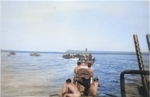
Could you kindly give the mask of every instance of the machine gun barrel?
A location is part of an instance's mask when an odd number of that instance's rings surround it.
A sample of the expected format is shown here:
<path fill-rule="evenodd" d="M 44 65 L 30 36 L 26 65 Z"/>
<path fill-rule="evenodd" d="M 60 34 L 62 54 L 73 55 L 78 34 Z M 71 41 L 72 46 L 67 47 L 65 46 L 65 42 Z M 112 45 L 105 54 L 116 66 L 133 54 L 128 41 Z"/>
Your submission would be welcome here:
<path fill-rule="evenodd" d="M 141 71 L 145 71 L 144 68 L 142 57 L 139 44 L 138 38 L 136 34 L 134 34 L 133 37 L 134 37 L 134 41 L 136 53 L 139 66 L 139 68 Z M 141 74 L 142 83 L 144 88 L 144 90 L 147 94 L 148 92 L 148 82 L 145 75 Z"/>

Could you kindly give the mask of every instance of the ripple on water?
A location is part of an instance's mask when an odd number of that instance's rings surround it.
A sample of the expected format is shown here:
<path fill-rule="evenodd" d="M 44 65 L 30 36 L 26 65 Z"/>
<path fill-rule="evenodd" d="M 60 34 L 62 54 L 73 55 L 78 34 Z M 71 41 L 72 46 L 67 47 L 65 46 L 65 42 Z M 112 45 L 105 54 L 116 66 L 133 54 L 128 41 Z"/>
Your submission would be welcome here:
<path fill-rule="evenodd" d="M 5 97 L 14 96 L 12 97 L 25 95 L 32 96 L 41 96 L 45 95 L 47 96 L 51 95 L 55 95 L 59 93 L 66 79 L 69 78 L 73 79 L 74 74 L 73 73 L 74 68 L 77 66 L 77 60 L 75 59 L 64 59 L 62 58 L 62 54 L 42 54 L 42 56 L 38 57 L 33 57 L 29 56 L 29 53 L 20 53 L 15 56 L 12 56 L 8 57 L 6 53 L 2 53 L 4 54 L 1 54 L 2 59 L 1 60 L 1 70 L 2 68 L 1 75 L 2 73 L 1 80 L 2 96 Z M 98 77 L 99 78 L 99 82 L 101 86 L 98 89 L 98 96 L 103 97 L 120 97 L 120 73 L 125 70 L 134 69 L 138 69 L 138 66 L 135 55 L 127 55 L 129 56 L 123 55 L 95 55 L 96 61 L 92 68 L 94 71 L 94 75 Z M 137 90 L 135 89 L 133 90 L 128 87 L 132 86 L 131 87 L 135 85 L 140 83 L 139 78 L 134 76 L 135 75 L 127 75 L 126 79 L 126 84 L 132 83 L 136 83 L 137 84 L 127 86 L 127 89 L 130 89 L 130 91 L 127 90 L 127 94 L 132 94 L 132 96 L 137 97 L 139 96 L 133 92 Z M 148 67 L 147 65 L 148 63 L 145 65 Z"/>

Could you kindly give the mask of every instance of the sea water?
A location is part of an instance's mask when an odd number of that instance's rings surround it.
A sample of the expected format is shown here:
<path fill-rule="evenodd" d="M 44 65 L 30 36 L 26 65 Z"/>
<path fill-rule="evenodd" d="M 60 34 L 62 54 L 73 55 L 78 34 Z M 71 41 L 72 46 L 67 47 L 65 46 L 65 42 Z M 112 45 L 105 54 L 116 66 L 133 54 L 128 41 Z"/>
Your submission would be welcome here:
<path fill-rule="evenodd" d="M 61 90 L 63 85 L 65 84 L 65 79 L 69 78 L 73 79 L 74 75 L 73 70 L 74 72 L 74 69 L 77 65 L 77 58 L 73 59 L 66 59 L 62 58 L 62 54 L 46 53 L 41 53 L 41 56 L 30 56 L 30 53 L 16 53 L 16 55 L 7 56 L 8 52 L 1 52 L 1 97 L 24 97 L 28 96 L 33 97 L 49 97 L 58 96 L 58 94 Z M 137 58 L 135 54 L 128 54 L 124 55 L 120 54 L 93 54 L 93 56 L 96 59 L 94 65 L 93 64 L 92 68 L 94 71 L 94 76 L 97 76 L 99 79 L 100 87 L 98 87 L 98 92 L 97 96 L 104 97 L 121 97 L 120 84 L 120 73 L 124 71 L 125 70 L 139 70 Z M 126 92 L 128 96 L 129 97 L 140 97 L 137 90 L 137 86 L 142 83 L 139 75 L 126 75 L 125 78 L 126 88 Z M 149 56 L 148 54 L 146 55 L 142 55 L 143 59 L 143 62 L 145 66 L 145 69 L 149 70 Z"/>

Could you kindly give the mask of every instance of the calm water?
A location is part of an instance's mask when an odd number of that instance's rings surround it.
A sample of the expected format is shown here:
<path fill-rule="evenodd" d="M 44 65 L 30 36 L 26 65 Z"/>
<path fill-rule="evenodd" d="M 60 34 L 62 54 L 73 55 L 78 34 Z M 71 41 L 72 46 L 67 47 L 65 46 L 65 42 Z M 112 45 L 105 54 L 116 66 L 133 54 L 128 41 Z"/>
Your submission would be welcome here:
<path fill-rule="evenodd" d="M 7 56 L 8 52 L 1 52 L 1 91 L 2 97 L 17 97 L 26 96 L 47 97 L 57 95 L 60 91 L 67 78 L 69 78 L 73 79 L 74 74 L 73 73 L 74 68 L 77 66 L 77 59 L 64 59 L 62 58 L 62 54 L 56 54 L 44 53 L 40 55 L 43 55 L 39 57 L 35 57 L 28 55 L 31 53 L 17 53 L 17 55 L 15 55 Z M 120 73 L 125 70 L 139 70 L 137 59 L 136 55 L 100 55 L 94 54 L 95 59 L 96 59 L 95 63 L 92 67 L 95 76 L 98 76 L 101 87 L 98 88 L 98 96 L 105 97 L 121 97 L 120 88 Z M 137 92 L 136 90 L 137 84 L 141 84 L 141 81 L 140 76 L 134 75 L 129 75 L 125 76 L 126 80 L 127 88 L 127 95 L 130 96 L 140 97 Z M 148 63 L 149 63 L 148 55 L 143 55 L 143 59 L 146 69 L 149 69 Z"/>

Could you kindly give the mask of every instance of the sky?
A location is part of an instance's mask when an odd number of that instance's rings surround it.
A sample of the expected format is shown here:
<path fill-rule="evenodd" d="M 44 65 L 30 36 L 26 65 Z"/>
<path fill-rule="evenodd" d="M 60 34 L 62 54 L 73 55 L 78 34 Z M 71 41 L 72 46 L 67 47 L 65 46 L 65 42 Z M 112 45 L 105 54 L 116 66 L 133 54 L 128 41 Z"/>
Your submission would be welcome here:
<path fill-rule="evenodd" d="M 33 51 L 53 51 L 64 52 L 67 50 L 85 50 L 85 48 L 91 51 L 135 51 L 134 41 L 133 38 L 133 34 L 137 34 L 141 50 L 141 52 L 147 52 L 148 48 L 146 38 L 146 34 L 149 34 L 149 1 L 89 1 L 91 0 L 85 1 L 42 1 L 38 0 L 30 1 L 18 1 L 2 0 L 1 3 L 1 50 L 10 50 Z"/>

